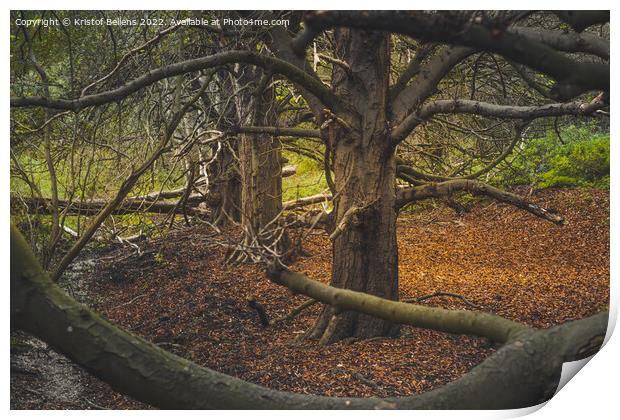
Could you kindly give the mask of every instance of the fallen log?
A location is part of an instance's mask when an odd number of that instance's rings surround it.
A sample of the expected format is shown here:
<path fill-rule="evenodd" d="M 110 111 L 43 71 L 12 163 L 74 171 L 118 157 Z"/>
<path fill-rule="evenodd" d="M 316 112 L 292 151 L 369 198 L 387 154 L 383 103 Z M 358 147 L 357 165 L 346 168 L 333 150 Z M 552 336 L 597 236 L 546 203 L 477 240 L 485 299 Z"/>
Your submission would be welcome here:
<path fill-rule="evenodd" d="M 282 177 L 288 177 L 292 176 L 296 174 L 297 167 L 293 165 L 287 165 L 282 168 Z"/>
<path fill-rule="evenodd" d="M 332 200 L 332 195 L 328 193 L 322 193 L 311 196 L 304 197 L 293 200 L 287 201 L 283 203 L 283 210 L 291 210 L 313 204 L 319 204 L 317 203 L 327 202 Z"/>
<path fill-rule="evenodd" d="M 368 294 L 347 289 L 336 288 L 311 279 L 303 274 L 284 269 L 270 269 L 267 276 L 275 283 L 286 287 L 295 293 L 299 293 L 325 304 L 333 306 L 340 310 L 352 310 L 364 313 L 397 323 L 443 332 L 474 335 L 485 337 L 500 343 L 505 343 L 524 331 L 532 331 L 528 326 L 498 316 L 482 312 L 462 310 L 451 310 L 389 300 Z"/>
<path fill-rule="evenodd" d="M 459 179 L 436 183 L 431 183 L 419 186 L 409 187 L 399 189 L 397 193 L 397 208 L 401 208 L 410 203 L 424 199 L 433 198 L 449 197 L 455 192 L 463 191 L 477 196 L 481 195 L 490 197 L 498 201 L 510 204 L 556 224 L 563 224 L 564 218 L 515 194 L 505 191 L 484 183 L 480 181 L 467 179 Z"/>
<path fill-rule="evenodd" d="M 521 332 L 508 336 L 509 340 L 503 347 L 458 380 L 432 391 L 413 396 L 393 398 L 341 398 L 299 394 L 268 389 L 206 368 L 164 350 L 138 336 L 119 328 L 75 300 L 54 284 L 35 258 L 22 235 L 11 224 L 10 298 L 11 326 L 35 335 L 119 391 L 156 407 L 176 409 L 507 409 L 528 407 L 547 401 L 557 388 L 563 363 L 590 356 L 599 349 L 606 333 L 608 314 L 603 312 L 586 319 L 569 322 L 547 330 L 533 330 L 524 327 Z M 284 272 L 274 270 L 273 275 Z"/>
<path fill-rule="evenodd" d="M 116 215 L 139 212 L 167 214 L 175 210 L 176 202 L 156 201 L 150 201 L 141 199 L 131 198 L 124 201 L 110 213 Z M 78 201 L 58 200 L 58 205 L 61 210 L 67 209 L 67 214 L 74 215 L 78 214 L 88 216 L 95 215 L 107 205 L 109 201 L 102 199 L 87 199 L 89 200 Z M 15 201 L 26 206 L 28 213 L 49 214 L 52 202 L 50 198 L 22 197 L 18 200 L 14 197 L 11 197 L 11 202 Z M 187 214 L 194 216 L 206 216 L 210 212 L 196 207 L 186 207 Z M 203 200 L 202 195 L 198 194 L 194 194 L 188 198 L 188 203 L 197 203 Z"/>

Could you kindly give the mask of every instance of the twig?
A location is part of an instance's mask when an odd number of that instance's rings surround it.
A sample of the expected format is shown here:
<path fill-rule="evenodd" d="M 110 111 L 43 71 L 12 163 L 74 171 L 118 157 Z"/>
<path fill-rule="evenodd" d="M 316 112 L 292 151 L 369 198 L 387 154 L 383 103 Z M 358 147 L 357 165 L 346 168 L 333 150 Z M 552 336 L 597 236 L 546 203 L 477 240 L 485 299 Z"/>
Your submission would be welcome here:
<path fill-rule="evenodd" d="M 466 304 L 471 307 L 478 309 L 482 309 L 481 306 L 475 304 L 463 296 L 459 294 L 447 292 L 438 291 L 433 293 L 426 295 L 420 297 L 414 298 L 403 299 L 403 302 L 420 302 L 431 298 L 438 297 L 450 297 L 457 298 L 461 300 Z"/>
<path fill-rule="evenodd" d="M 331 234 L 330 233 L 329 239 L 333 242 L 347 227 L 351 223 L 355 224 L 353 221 L 354 216 L 358 213 L 362 211 L 362 208 L 356 206 L 352 206 L 345 212 L 340 222 Z"/>
<path fill-rule="evenodd" d="M 88 404 L 97 409 L 104 410 L 110 410 L 110 408 L 99 405 L 91 401 L 86 398 L 83 397 L 83 400 L 87 402 Z"/>
<path fill-rule="evenodd" d="M 380 386 L 374 381 L 366 377 L 358 372 L 352 374 L 352 377 L 360 381 L 366 385 L 371 387 L 374 389 L 380 388 Z"/>
<path fill-rule="evenodd" d="M 293 309 L 287 314 L 274 320 L 273 324 L 294 319 L 298 315 L 304 310 L 318 302 L 314 299 L 308 299 L 298 306 Z"/>
<path fill-rule="evenodd" d="M 257 313 L 259 317 L 261 324 L 264 328 L 268 327 L 270 325 L 270 321 L 265 309 L 263 305 L 258 302 L 257 302 L 255 298 L 251 298 L 247 299 L 248 306 L 255 310 Z"/>
<path fill-rule="evenodd" d="M 342 68 L 347 74 L 347 76 L 351 77 L 353 73 L 349 64 L 342 60 L 329 56 L 322 54 L 318 53 L 317 57 Z"/>
<path fill-rule="evenodd" d="M 113 309 L 115 309 L 121 307 L 126 306 L 133 303 L 134 302 L 140 298 L 147 296 L 145 295 L 147 294 L 143 294 L 135 297 L 131 300 L 127 302 L 123 303 L 112 308 Z"/>

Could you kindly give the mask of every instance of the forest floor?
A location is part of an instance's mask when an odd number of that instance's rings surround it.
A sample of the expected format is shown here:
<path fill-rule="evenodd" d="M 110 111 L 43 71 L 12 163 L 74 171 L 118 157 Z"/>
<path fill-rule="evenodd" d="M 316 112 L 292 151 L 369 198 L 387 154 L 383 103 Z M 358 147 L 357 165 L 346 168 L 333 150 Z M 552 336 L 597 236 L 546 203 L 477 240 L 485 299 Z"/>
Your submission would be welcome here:
<path fill-rule="evenodd" d="M 224 265 L 224 249 L 207 245 L 208 226 L 176 229 L 165 239 L 140 242 L 142 257 L 133 255 L 130 248 L 109 247 L 83 258 L 73 274 L 82 281 L 65 280 L 73 286 L 69 292 L 124 328 L 203 366 L 275 389 L 334 396 L 401 396 L 427 391 L 459 378 L 491 354 L 497 347 L 484 339 L 403 327 L 401 337 L 321 346 L 314 342 L 299 342 L 294 339 L 311 326 L 321 307 L 315 304 L 294 319 L 263 328 L 255 311 L 247 305 L 251 297 L 264 306 L 271 320 L 283 316 L 306 299 L 302 296 L 293 296 L 284 288 L 269 282 L 260 266 L 247 264 L 233 267 Z M 421 297 L 439 291 L 459 294 L 481 309 L 540 328 L 588 316 L 608 307 L 609 294 L 609 192 L 589 189 L 537 191 L 531 200 L 557 210 L 567 220 L 564 226 L 556 226 L 517 209 L 485 201 L 476 202 L 468 213 L 460 215 L 440 204 L 398 217 L 400 289 L 401 299 Z M 37 340 L 20 333 L 13 333 L 11 351 L 11 409 L 91 409 L 102 408 L 127 409 L 148 407 L 119 394 Z M 315 231 L 308 236 L 303 247 L 313 255 L 299 259 L 292 267 L 326 283 L 330 277 L 331 245 L 325 233 Z M 421 304 L 456 309 L 472 309 L 464 300 L 447 297 L 426 298 Z"/>

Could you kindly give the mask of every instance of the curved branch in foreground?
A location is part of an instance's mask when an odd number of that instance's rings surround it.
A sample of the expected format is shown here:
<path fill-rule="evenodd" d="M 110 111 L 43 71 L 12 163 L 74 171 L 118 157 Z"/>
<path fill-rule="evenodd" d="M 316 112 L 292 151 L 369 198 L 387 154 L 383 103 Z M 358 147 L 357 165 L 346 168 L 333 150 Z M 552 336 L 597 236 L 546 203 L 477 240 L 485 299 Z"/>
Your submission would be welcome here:
<path fill-rule="evenodd" d="M 168 352 L 141 338 L 115 326 L 69 296 L 50 280 L 37 261 L 22 235 L 11 225 L 11 269 L 10 282 L 11 326 L 31 333 L 44 340 L 60 352 L 118 390 L 139 400 L 161 408 L 194 409 L 495 409 L 520 408 L 535 405 L 548 399 L 557 387 L 563 362 L 589 356 L 599 348 L 604 339 L 608 317 L 605 312 L 586 319 L 566 323 L 553 329 L 533 332 L 525 331 L 458 380 L 438 389 L 416 396 L 385 399 L 371 398 L 339 398 L 297 394 L 272 390 L 208 369 Z"/>
<path fill-rule="evenodd" d="M 314 95 L 326 106 L 336 111 L 346 112 L 346 107 L 339 98 L 330 91 L 322 82 L 296 66 L 278 58 L 261 55 L 247 51 L 227 51 L 204 57 L 188 60 L 151 70 L 145 74 L 115 89 L 74 99 L 56 99 L 41 97 L 23 97 L 11 98 L 10 107 L 24 107 L 39 106 L 77 112 L 84 108 L 118 101 L 145 87 L 163 79 L 188 73 L 233 63 L 245 63 L 261 67 L 286 77 L 292 82 L 296 83 Z"/>
<path fill-rule="evenodd" d="M 398 209 L 412 202 L 430 198 L 445 197 L 459 191 L 469 192 L 473 195 L 481 195 L 488 196 L 502 202 L 510 204 L 556 224 L 563 224 L 564 218 L 526 200 L 519 196 L 499 189 L 480 181 L 467 179 L 457 179 L 448 181 L 420 186 L 405 188 L 398 190 L 397 205 Z"/>
<path fill-rule="evenodd" d="M 368 294 L 347 289 L 336 288 L 311 279 L 303 274 L 284 269 L 274 269 L 269 270 L 268 275 L 273 282 L 285 286 L 295 293 L 302 294 L 325 304 L 331 305 L 340 310 L 351 310 L 367 314 L 396 323 L 410 325 L 416 327 L 457 334 L 467 334 L 485 337 L 500 343 L 506 343 L 520 333 L 532 330 L 525 325 L 492 314 L 462 310 L 450 310 L 389 300 Z"/>

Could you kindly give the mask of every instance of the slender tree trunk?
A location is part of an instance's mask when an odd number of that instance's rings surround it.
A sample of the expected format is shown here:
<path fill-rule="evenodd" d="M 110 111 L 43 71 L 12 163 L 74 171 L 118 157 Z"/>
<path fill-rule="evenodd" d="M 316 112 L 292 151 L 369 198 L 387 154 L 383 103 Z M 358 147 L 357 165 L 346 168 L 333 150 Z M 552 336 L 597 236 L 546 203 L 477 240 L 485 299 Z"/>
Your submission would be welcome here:
<path fill-rule="evenodd" d="M 211 154 L 217 154 L 216 158 L 207 166 L 206 170 L 209 181 L 209 187 L 207 197 L 207 203 L 210 208 L 212 213 L 211 220 L 215 225 L 220 226 L 225 225 L 230 222 L 238 223 L 241 222 L 241 184 L 239 174 L 239 166 L 233 151 L 238 153 L 238 140 L 229 141 L 228 145 L 221 143 L 212 147 Z"/>
<path fill-rule="evenodd" d="M 332 85 L 338 95 L 348 100 L 352 108 L 358 112 L 360 118 L 350 126 L 334 117 L 328 128 L 328 143 L 333 159 L 334 181 L 337 195 L 334 201 L 333 261 L 332 286 L 364 292 L 392 300 L 398 300 L 398 255 L 396 238 L 395 185 L 395 159 L 387 122 L 388 81 L 389 73 L 389 40 L 386 34 L 346 29 L 337 29 L 336 34 L 337 58 L 347 62 L 351 69 L 334 68 Z M 398 327 L 390 322 L 367 315 L 348 311 L 340 312 L 332 306 L 325 306 L 310 335 L 311 338 L 318 338 L 325 344 L 349 337 L 366 338 L 378 336 L 392 336 L 398 334 Z"/>
<path fill-rule="evenodd" d="M 280 145 L 278 140 L 270 135 L 260 134 L 242 134 L 240 150 L 240 168 L 242 183 L 242 223 L 253 232 L 257 232 L 278 216 L 282 208 L 282 193 L 281 170 L 282 166 Z"/>
<path fill-rule="evenodd" d="M 282 209 L 282 187 L 281 174 L 282 168 L 281 145 L 279 139 L 268 134 L 251 134 L 241 133 L 240 138 L 240 144 L 241 214 L 242 224 L 246 230 L 246 234 L 253 236 L 257 235 L 279 215 Z M 255 84 L 253 89 L 248 89 L 237 96 L 236 102 L 239 124 L 244 125 L 274 126 L 277 118 L 273 105 L 275 100 L 273 87 L 265 89 L 269 78 L 264 78 Z M 257 71 L 246 67 L 243 74 L 238 80 L 238 86 L 241 87 L 250 82 L 258 81 Z M 256 238 L 245 238 L 251 241 Z"/>
<path fill-rule="evenodd" d="M 239 140 L 230 138 L 225 140 L 214 142 L 208 145 L 208 153 L 200 152 L 201 168 L 201 175 L 205 176 L 208 181 L 208 186 L 206 191 L 206 203 L 211 211 L 211 223 L 217 226 L 223 226 L 228 224 L 241 222 L 241 183 L 239 175 L 239 164 L 237 158 L 239 151 Z M 236 120 L 236 108 L 232 98 L 234 94 L 234 85 L 227 71 L 220 71 L 215 74 L 210 87 L 211 93 L 203 95 L 202 100 L 205 109 L 214 109 L 213 119 L 222 122 L 222 129 L 231 130 L 232 124 L 228 123 Z"/>

